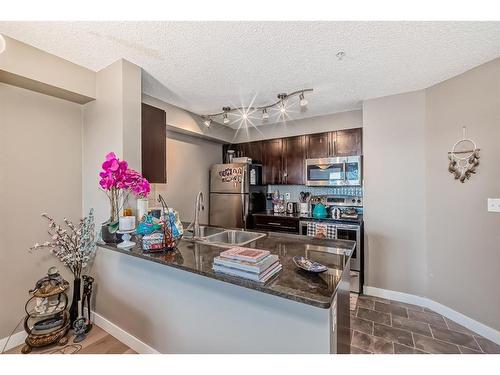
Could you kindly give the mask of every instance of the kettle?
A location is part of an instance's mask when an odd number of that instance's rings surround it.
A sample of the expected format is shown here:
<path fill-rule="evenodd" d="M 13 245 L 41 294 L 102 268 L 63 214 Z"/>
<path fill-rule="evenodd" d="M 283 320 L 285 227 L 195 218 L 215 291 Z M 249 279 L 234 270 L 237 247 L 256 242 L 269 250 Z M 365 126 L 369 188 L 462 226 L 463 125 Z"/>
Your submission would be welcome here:
<path fill-rule="evenodd" d="M 325 205 L 321 204 L 323 203 L 319 203 L 315 205 L 313 211 L 313 218 L 320 219 L 326 218 L 327 216 L 327 211 Z"/>

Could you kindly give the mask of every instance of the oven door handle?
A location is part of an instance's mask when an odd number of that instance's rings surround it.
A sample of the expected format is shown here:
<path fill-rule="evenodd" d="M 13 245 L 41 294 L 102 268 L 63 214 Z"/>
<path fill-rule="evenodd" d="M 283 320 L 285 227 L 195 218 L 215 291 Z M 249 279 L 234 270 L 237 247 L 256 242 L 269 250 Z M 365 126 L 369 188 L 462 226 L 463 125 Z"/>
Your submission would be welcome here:
<path fill-rule="evenodd" d="M 351 225 L 337 224 L 337 229 L 352 230 L 360 231 L 360 227 L 356 225 Z"/>

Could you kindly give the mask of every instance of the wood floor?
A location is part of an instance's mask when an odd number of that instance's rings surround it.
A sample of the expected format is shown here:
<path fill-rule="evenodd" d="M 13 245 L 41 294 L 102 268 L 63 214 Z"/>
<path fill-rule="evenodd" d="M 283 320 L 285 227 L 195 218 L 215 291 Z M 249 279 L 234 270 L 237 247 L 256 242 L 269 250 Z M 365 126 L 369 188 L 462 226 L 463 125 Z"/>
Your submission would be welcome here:
<path fill-rule="evenodd" d="M 41 348 L 33 348 L 32 354 L 136 354 L 136 352 L 131 349 L 126 345 L 121 342 L 99 327 L 95 325 L 94 326 L 86 339 L 78 344 L 74 344 L 73 341 L 74 336 L 70 334 L 68 335 L 69 341 L 65 347 L 61 346 L 53 345 Z M 24 344 L 7 351 L 8 354 L 19 354 Z"/>

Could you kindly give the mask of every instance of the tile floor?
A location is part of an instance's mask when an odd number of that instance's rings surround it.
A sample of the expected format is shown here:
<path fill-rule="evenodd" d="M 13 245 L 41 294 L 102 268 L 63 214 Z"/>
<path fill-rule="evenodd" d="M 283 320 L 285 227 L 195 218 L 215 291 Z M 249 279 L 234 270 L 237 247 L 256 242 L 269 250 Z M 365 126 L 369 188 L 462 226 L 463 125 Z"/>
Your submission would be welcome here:
<path fill-rule="evenodd" d="M 427 308 L 371 296 L 360 295 L 351 297 L 351 353 L 356 354 L 380 353 L 387 354 L 424 354 L 428 353 L 443 354 L 500 354 L 500 346 L 484 338 L 462 326 Z"/>

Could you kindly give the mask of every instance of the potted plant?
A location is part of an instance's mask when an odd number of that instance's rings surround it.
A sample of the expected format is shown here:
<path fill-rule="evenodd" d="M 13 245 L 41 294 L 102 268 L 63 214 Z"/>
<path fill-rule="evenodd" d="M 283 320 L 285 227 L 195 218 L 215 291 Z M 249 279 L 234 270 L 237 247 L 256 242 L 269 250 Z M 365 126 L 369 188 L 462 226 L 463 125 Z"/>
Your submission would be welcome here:
<path fill-rule="evenodd" d="M 150 184 L 139 172 L 128 168 L 128 163 L 123 160 L 119 160 L 113 152 L 106 154 L 106 159 L 102 165 L 102 170 L 99 174 L 100 178 L 99 184 L 106 193 L 110 202 L 110 218 L 101 226 L 101 235 L 104 242 L 112 243 L 116 242 L 116 231 L 118 230 L 119 214 L 128 197 L 131 193 L 139 199 L 146 198 L 150 191 Z"/>
<path fill-rule="evenodd" d="M 48 220 L 49 224 L 48 232 L 52 241 L 47 241 L 41 244 L 37 243 L 29 250 L 35 250 L 39 248 L 50 248 L 52 253 L 63 263 L 68 267 L 73 274 L 74 278 L 73 298 L 70 310 L 71 327 L 78 316 L 78 303 L 80 300 L 81 278 L 83 270 L 87 267 L 91 260 L 96 247 L 94 218 L 93 213 L 93 209 L 91 209 L 87 217 L 81 219 L 79 224 L 75 225 L 68 219 L 64 219 L 64 226 L 59 225 L 51 217 L 44 213 L 41 216 Z"/>

